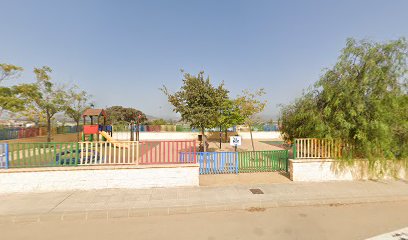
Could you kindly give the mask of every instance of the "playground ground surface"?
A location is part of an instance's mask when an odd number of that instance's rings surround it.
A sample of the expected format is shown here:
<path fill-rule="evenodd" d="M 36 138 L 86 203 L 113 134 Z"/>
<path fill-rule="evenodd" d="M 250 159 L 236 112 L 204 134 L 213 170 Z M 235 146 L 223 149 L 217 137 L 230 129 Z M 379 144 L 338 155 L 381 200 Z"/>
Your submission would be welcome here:
<path fill-rule="evenodd" d="M 254 146 L 256 151 L 271 150 L 279 150 L 283 149 L 281 145 L 276 144 L 277 141 L 281 141 L 278 139 L 254 139 Z M 70 134 L 57 134 L 52 136 L 52 142 L 77 142 L 77 133 L 72 133 Z M 0 141 L 0 142 L 15 143 L 29 143 L 42 142 L 46 142 L 46 136 L 37 136 L 39 137 L 26 138 L 6 140 Z M 234 147 L 233 147 L 228 143 L 222 143 L 222 149 L 219 148 L 219 141 L 213 140 L 209 142 L 208 151 L 234 151 Z M 250 139 L 242 139 L 242 145 L 238 147 L 237 151 L 252 151 L 252 144 Z"/>
<path fill-rule="evenodd" d="M 46 142 L 47 140 L 47 136 L 37 136 L 39 137 L 24 138 L 16 139 L 4 140 L 0 141 L 0 143 L 4 142 L 11 143 L 27 143 Z M 77 134 L 75 133 L 70 133 L 68 134 L 60 134 L 52 135 L 52 142 L 77 142 Z"/>

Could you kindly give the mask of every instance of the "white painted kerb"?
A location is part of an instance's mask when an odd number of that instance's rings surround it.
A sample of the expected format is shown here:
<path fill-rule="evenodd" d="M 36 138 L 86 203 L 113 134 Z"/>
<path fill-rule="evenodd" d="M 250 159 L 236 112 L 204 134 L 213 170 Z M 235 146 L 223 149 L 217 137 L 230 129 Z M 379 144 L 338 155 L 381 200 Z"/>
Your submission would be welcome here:
<path fill-rule="evenodd" d="M 0 172 L 0 193 L 31 192 L 56 191 L 79 190 L 86 190 L 112 188 L 122 188 L 137 189 L 159 187 L 199 186 L 199 166 L 180 167 L 144 168 L 112 169 L 67 170 L 47 171 L 11 172 Z"/>

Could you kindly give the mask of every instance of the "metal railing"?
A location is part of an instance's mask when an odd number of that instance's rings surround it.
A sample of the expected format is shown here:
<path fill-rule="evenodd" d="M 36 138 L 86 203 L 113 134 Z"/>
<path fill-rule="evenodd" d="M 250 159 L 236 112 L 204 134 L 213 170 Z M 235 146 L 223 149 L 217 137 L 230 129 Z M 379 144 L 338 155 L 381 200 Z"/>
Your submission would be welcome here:
<path fill-rule="evenodd" d="M 140 157 L 139 164 L 168 164 L 191 163 L 196 163 L 196 140 L 173 140 L 169 141 L 140 141 Z"/>
<path fill-rule="evenodd" d="M 212 174 L 233 173 L 238 174 L 238 152 L 198 152 L 197 154 L 198 160 L 200 167 L 199 174 Z"/>
<path fill-rule="evenodd" d="M 281 171 L 288 171 L 288 150 L 273 150 L 269 151 L 256 151 L 238 152 L 239 167 L 238 168 L 240 173 L 253 172 Z"/>
<path fill-rule="evenodd" d="M 78 143 L 70 142 L 59 143 L 57 142 L 50 143 L 8 143 L 8 168 L 45 167 L 56 166 L 69 165 L 77 165 Z"/>
<path fill-rule="evenodd" d="M 108 165 L 117 164 L 137 164 L 139 157 L 139 142 L 133 141 L 117 141 L 111 142 L 104 141 L 100 142 L 79 142 L 79 151 L 78 165 L 97 165 L 104 164 Z"/>
<path fill-rule="evenodd" d="M 331 158 L 338 158 L 342 157 L 343 150 L 344 146 L 342 141 L 338 139 L 329 139 L 307 138 L 299 138 L 295 139 L 294 146 L 294 158 L 305 158 L 309 159 L 318 158 L 324 159 Z"/>

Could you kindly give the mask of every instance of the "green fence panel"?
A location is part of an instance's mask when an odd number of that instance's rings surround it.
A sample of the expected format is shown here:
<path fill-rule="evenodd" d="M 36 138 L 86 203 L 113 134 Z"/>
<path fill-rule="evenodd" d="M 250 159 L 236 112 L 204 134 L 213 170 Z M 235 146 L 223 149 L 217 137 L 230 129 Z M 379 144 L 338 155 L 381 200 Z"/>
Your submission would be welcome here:
<path fill-rule="evenodd" d="M 288 171 L 288 150 L 274 150 L 272 151 L 262 151 L 240 152 L 238 154 L 238 158 L 239 164 L 238 162 L 239 169 L 237 170 L 241 173 L 258 172 L 281 171 Z"/>
<path fill-rule="evenodd" d="M 17 168 L 40 167 L 70 166 L 76 166 L 78 161 L 79 151 L 79 147 L 78 143 L 68 142 L 61 143 L 55 142 L 49 143 L 10 143 L 9 146 L 8 157 L 9 155 L 9 168 Z"/>

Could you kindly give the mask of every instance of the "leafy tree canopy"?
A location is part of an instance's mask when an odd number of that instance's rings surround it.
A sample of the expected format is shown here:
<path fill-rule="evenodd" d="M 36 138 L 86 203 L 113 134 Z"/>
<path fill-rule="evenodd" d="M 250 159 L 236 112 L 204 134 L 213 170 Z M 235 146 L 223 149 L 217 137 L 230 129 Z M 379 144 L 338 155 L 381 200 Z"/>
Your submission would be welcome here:
<path fill-rule="evenodd" d="M 253 151 L 255 151 L 255 147 L 254 145 L 252 133 L 252 129 L 251 128 L 256 121 L 256 114 L 261 113 L 264 109 L 266 105 L 267 101 L 263 101 L 259 99 L 259 98 L 265 94 L 265 93 L 264 89 L 260 89 L 254 92 L 250 92 L 249 90 L 243 90 L 242 94 L 235 100 L 237 106 L 238 106 L 240 114 L 244 123 L 249 126 L 252 147 Z"/>
<path fill-rule="evenodd" d="M 19 98 L 24 100 L 26 110 L 22 113 L 31 119 L 37 122 L 41 122 L 45 121 L 46 123 L 48 135 L 47 136 L 47 141 L 50 142 L 51 140 L 51 121 L 55 114 L 64 110 L 65 105 L 66 101 L 66 93 L 64 92 L 62 87 L 56 87 L 52 81 L 50 74 L 52 71 L 52 69 L 46 66 L 41 67 L 33 69 L 36 76 L 36 83 L 30 84 L 22 84 L 15 87 L 16 91 L 18 94 Z"/>
<path fill-rule="evenodd" d="M 133 121 L 137 122 L 139 114 L 141 116 L 140 121 L 140 123 L 143 123 L 147 121 L 147 118 L 145 114 L 139 110 L 132 108 L 125 107 L 119 106 L 113 106 L 106 109 L 105 110 L 108 116 L 107 122 L 112 125 L 120 123 L 129 123 Z"/>
<path fill-rule="evenodd" d="M 72 86 L 67 92 L 67 100 L 64 107 L 65 109 L 65 114 L 76 122 L 76 123 L 77 129 L 81 120 L 83 112 L 87 109 L 91 107 L 90 99 L 90 95 L 88 95 L 86 91 L 81 90 L 76 86 Z M 79 132 L 77 132 L 77 139 L 79 142 Z"/>
<path fill-rule="evenodd" d="M 215 127 L 217 126 L 223 101 L 228 98 L 228 90 L 225 89 L 223 83 L 216 87 L 213 86 L 210 81 L 210 78 L 204 76 L 204 71 L 200 71 L 196 76 L 188 73 L 184 73 L 183 78 L 183 84 L 179 91 L 178 91 L 173 94 L 169 92 L 165 86 L 161 90 L 168 96 L 168 101 L 174 106 L 173 110 L 181 115 L 182 121 L 189 123 L 191 127 L 201 129 L 202 136 L 204 133 L 204 129 Z M 205 137 L 204 139 L 204 152 L 206 149 Z"/>
<path fill-rule="evenodd" d="M 16 96 L 15 88 L 11 87 L 0 86 L 0 117 L 4 111 L 8 111 L 15 112 L 20 111 L 24 109 L 24 102 Z M 3 81 L 13 79 L 18 77 L 23 70 L 21 67 L 9 64 L 2 63 L 1 65 L 0 63 L 0 84 L 4 83 L 3 82 Z"/>
<path fill-rule="evenodd" d="M 171 124 L 166 121 L 167 120 L 161 119 L 155 119 L 148 122 L 149 125 L 164 125 Z"/>
<path fill-rule="evenodd" d="M 408 53 L 407 41 L 403 39 L 381 43 L 364 40 L 358 42 L 353 39 L 348 39 L 345 47 L 342 51 L 335 66 L 327 70 L 317 83 L 292 104 L 282 107 L 281 114 L 282 131 L 286 140 L 304 137 L 335 138 L 343 139 L 354 147 L 353 154 L 357 157 L 369 157 L 400 158 L 408 156 L 408 134 L 407 59 Z"/>

